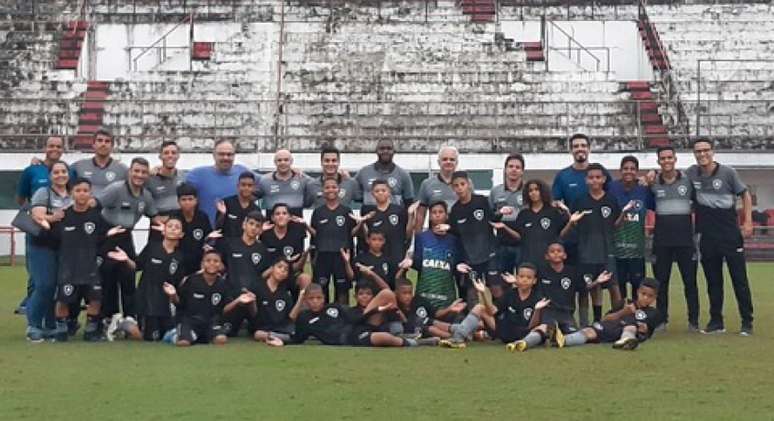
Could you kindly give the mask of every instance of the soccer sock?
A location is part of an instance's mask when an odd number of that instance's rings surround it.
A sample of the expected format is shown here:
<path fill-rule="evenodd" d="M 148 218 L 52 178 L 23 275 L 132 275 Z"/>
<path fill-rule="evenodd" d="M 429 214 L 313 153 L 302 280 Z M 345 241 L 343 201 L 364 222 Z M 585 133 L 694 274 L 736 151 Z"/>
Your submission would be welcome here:
<path fill-rule="evenodd" d="M 538 345 L 543 342 L 543 336 L 540 332 L 534 331 L 532 331 L 522 339 L 527 343 L 528 347 L 533 347 Z"/>
<path fill-rule="evenodd" d="M 67 319 L 65 318 L 57 318 L 56 321 L 56 332 L 59 333 L 63 333 L 68 331 L 68 326 Z"/>
<path fill-rule="evenodd" d="M 632 338 L 636 339 L 636 331 L 625 329 L 624 329 L 622 333 L 620 338 L 623 339 Z"/>
<path fill-rule="evenodd" d="M 581 332 L 576 332 L 565 336 L 565 346 L 573 346 L 585 344 L 587 340 L 586 336 Z"/>
<path fill-rule="evenodd" d="M 284 333 L 271 332 L 270 335 L 272 337 L 281 339 L 283 342 L 287 342 L 290 341 L 291 337 L 291 335 Z"/>
<path fill-rule="evenodd" d="M 600 305 L 593 305 L 593 310 L 594 322 L 598 322 L 601 320 L 602 314 L 602 306 Z"/>
<path fill-rule="evenodd" d="M 129 332 L 129 329 L 138 324 L 132 319 L 128 318 L 124 318 L 118 325 L 120 331 Z"/>
<path fill-rule="evenodd" d="M 588 306 L 583 306 L 579 307 L 579 324 L 581 328 L 585 327 L 589 325 L 589 321 Z"/>
<path fill-rule="evenodd" d="M 418 346 L 418 344 L 417 340 L 413 339 L 402 338 L 404 347 L 413 347 Z"/>
<path fill-rule="evenodd" d="M 94 332 L 98 330 L 98 327 L 102 319 L 98 316 L 87 316 L 87 324 L 85 330 L 88 332 Z"/>
<path fill-rule="evenodd" d="M 452 339 L 456 341 L 463 341 L 467 338 L 471 336 L 473 332 L 477 329 L 480 321 L 479 317 L 473 313 L 469 313 L 454 331 Z"/>
<path fill-rule="evenodd" d="M 403 324 L 399 321 L 388 322 L 388 332 L 394 335 L 400 335 L 400 334 L 404 333 L 403 326 Z"/>

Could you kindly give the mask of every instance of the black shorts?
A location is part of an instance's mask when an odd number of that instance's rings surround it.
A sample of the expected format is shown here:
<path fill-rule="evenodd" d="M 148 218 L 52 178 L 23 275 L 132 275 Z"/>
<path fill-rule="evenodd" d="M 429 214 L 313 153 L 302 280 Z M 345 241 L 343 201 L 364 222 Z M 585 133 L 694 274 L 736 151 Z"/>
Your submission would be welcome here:
<path fill-rule="evenodd" d="M 632 285 L 634 289 L 638 288 L 645 274 L 645 258 L 625 258 L 623 259 L 616 259 L 616 267 L 618 284 L 624 286 L 628 283 Z"/>
<path fill-rule="evenodd" d="M 615 273 L 616 272 L 614 258 L 608 264 L 580 264 L 578 272 L 586 285 L 586 286 L 595 281 L 602 272 L 607 271 L 613 273 L 613 278 L 605 284 L 600 287 L 605 288 L 611 288 L 617 285 Z"/>
<path fill-rule="evenodd" d="M 470 265 L 472 270 L 470 275 L 468 277 L 468 283 L 473 276 L 479 279 L 483 278 L 487 286 L 501 286 L 505 283 L 498 269 L 496 258 L 491 258 L 485 262 L 473 265 L 473 264 Z"/>
<path fill-rule="evenodd" d="M 349 344 L 353 346 L 372 346 L 371 340 L 371 336 L 373 332 L 373 328 L 369 326 L 355 326 L 351 331 L 349 335 Z"/>
<path fill-rule="evenodd" d="M 531 331 L 527 327 L 517 326 L 511 323 L 505 323 L 497 320 L 494 336 L 495 338 L 499 339 L 504 343 L 508 343 L 523 339 Z"/>
<path fill-rule="evenodd" d="M 552 308 L 548 308 L 543 311 L 540 322 L 549 326 L 558 325 L 559 329 L 565 334 L 573 333 L 578 330 L 573 316 L 569 311 Z"/>
<path fill-rule="evenodd" d="M 260 324 L 256 330 L 267 332 L 272 332 L 292 335 L 295 331 L 295 326 L 293 322 L 287 321 L 286 323 L 280 324 Z"/>
<path fill-rule="evenodd" d="M 333 278 L 334 286 L 337 291 L 348 290 L 351 288 L 351 283 L 347 278 L 346 273 L 345 264 L 339 252 L 317 252 L 313 267 L 314 277 L 314 281 L 322 286 L 324 290 L 327 290 L 331 278 Z"/>
<path fill-rule="evenodd" d="M 175 326 L 174 319 L 171 317 L 157 316 L 142 316 L 140 319 L 140 328 L 142 332 L 143 338 L 146 341 L 161 341 L 167 331 L 172 330 Z"/>
<path fill-rule="evenodd" d="M 245 326 L 249 336 L 253 335 L 257 329 L 257 320 L 251 315 L 246 307 L 242 306 L 238 306 L 231 312 L 224 316 L 222 326 L 224 333 L 231 337 L 237 337 L 243 326 Z"/>
<path fill-rule="evenodd" d="M 187 318 L 183 318 L 177 326 L 178 340 L 185 340 L 192 344 L 196 343 L 205 344 L 211 343 L 216 336 L 225 336 L 226 332 L 224 330 L 222 325 L 209 322 L 203 322 Z"/>
<path fill-rule="evenodd" d="M 604 343 L 610 343 L 619 340 L 623 331 L 624 325 L 619 319 L 614 321 L 602 321 L 593 323 L 591 327 L 596 332 L 597 338 L 595 342 Z"/>
<path fill-rule="evenodd" d="M 80 304 L 81 300 L 84 300 L 88 302 L 100 302 L 102 299 L 102 288 L 100 284 L 71 284 L 58 284 L 56 292 L 56 301 L 69 305 L 72 304 Z"/>

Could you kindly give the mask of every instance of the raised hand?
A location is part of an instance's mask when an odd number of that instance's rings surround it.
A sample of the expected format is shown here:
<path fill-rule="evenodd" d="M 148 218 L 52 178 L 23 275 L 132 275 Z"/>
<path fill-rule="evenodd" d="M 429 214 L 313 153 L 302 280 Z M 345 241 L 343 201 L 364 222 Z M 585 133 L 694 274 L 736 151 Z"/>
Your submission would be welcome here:
<path fill-rule="evenodd" d="M 486 286 L 483 280 L 481 279 L 473 279 L 472 282 L 475 289 L 479 292 L 484 293 L 486 290 Z"/>
<path fill-rule="evenodd" d="M 499 209 L 499 213 L 503 215 L 512 215 L 515 211 L 514 207 L 510 206 L 504 206 Z"/>
<path fill-rule="evenodd" d="M 575 211 L 577 212 L 571 214 L 570 217 L 569 222 L 573 224 L 577 224 L 586 214 L 586 211 Z"/>
<path fill-rule="evenodd" d="M 600 273 L 596 280 L 597 284 L 604 284 L 608 282 L 612 279 L 613 275 L 611 272 L 607 271 L 602 271 L 604 272 Z"/>
<path fill-rule="evenodd" d="M 456 267 L 457 271 L 461 273 L 469 273 L 472 269 L 468 264 L 464 263 L 460 263 L 456 265 Z"/>
<path fill-rule="evenodd" d="M 394 302 L 390 302 L 377 308 L 379 312 L 385 312 L 390 311 L 397 310 L 397 306 Z"/>
<path fill-rule="evenodd" d="M 262 225 L 262 230 L 264 231 L 268 231 L 273 229 L 274 228 L 274 224 L 273 223 L 269 221 L 265 221 Z"/>
<path fill-rule="evenodd" d="M 560 201 L 553 201 L 552 204 L 552 206 L 557 208 L 561 210 L 564 213 L 570 213 L 570 211 L 569 209 L 564 202 Z"/>
<path fill-rule="evenodd" d="M 119 226 L 115 226 L 108 230 L 107 235 L 109 237 L 120 234 L 126 232 L 126 231 L 123 227 Z"/>
<path fill-rule="evenodd" d="M 437 234 L 445 234 L 451 229 L 450 225 L 446 224 L 437 224 L 433 226 L 432 231 Z"/>
<path fill-rule="evenodd" d="M 467 304 L 461 298 L 457 298 L 448 308 L 449 311 L 455 313 L 460 313 L 466 308 Z"/>
<path fill-rule="evenodd" d="M 165 294 L 170 297 L 176 295 L 176 288 L 171 284 L 165 281 L 162 287 Z"/>
<path fill-rule="evenodd" d="M 114 260 L 122 262 L 125 262 L 129 260 L 128 256 L 124 250 L 117 246 L 114 251 L 112 251 L 108 252 L 108 257 Z"/>
<path fill-rule="evenodd" d="M 221 230 L 220 229 L 210 232 L 206 238 L 209 239 L 216 239 L 223 238 L 223 235 Z"/>
<path fill-rule="evenodd" d="M 506 225 L 502 222 L 489 222 L 490 225 L 494 228 L 498 230 L 503 229 L 505 226 Z"/>
<path fill-rule="evenodd" d="M 158 224 L 152 224 L 150 227 L 151 229 L 155 231 L 162 232 L 163 234 L 164 228 L 164 224 L 160 223 Z"/>
<path fill-rule="evenodd" d="M 241 304 L 246 305 L 255 302 L 256 298 L 254 294 L 250 293 L 242 293 L 238 298 L 238 302 Z"/>
<path fill-rule="evenodd" d="M 306 221 L 302 218 L 298 216 L 294 215 L 293 214 L 290 218 L 290 221 L 296 223 L 304 225 L 306 224 Z"/>
<path fill-rule="evenodd" d="M 624 207 L 622 210 L 623 212 L 627 212 L 635 208 L 636 206 L 636 201 L 632 200 L 630 200 Z"/>
<path fill-rule="evenodd" d="M 504 273 L 501 275 L 504 281 L 509 284 L 515 284 L 517 280 L 516 276 L 510 273 Z"/>
<path fill-rule="evenodd" d="M 420 202 L 418 201 L 416 201 L 410 205 L 407 210 L 408 214 L 410 215 L 415 214 L 420 204 Z"/>
<path fill-rule="evenodd" d="M 413 261 L 411 258 L 404 258 L 398 265 L 400 269 L 408 269 L 412 267 Z"/>
<path fill-rule="evenodd" d="M 341 256 L 345 263 L 350 263 L 351 253 L 349 250 L 342 248 L 341 247 L 340 252 Z"/>
<path fill-rule="evenodd" d="M 543 298 L 535 304 L 535 310 L 539 310 L 547 307 L 550 303 L 551 302 L 550 299 Z"/>
<path fill-rule="evenodd" d="M 225 203 L 221 200 L 219 200 L 216 204 L 216 208 L 218 212 L 222 214 L 226 214 L 226 207 Z"/>

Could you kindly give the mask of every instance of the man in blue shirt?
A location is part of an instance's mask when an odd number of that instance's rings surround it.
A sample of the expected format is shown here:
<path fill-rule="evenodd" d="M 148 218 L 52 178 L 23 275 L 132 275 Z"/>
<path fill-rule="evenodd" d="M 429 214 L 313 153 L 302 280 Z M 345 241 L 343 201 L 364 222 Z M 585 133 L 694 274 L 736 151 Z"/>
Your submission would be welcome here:
<path fill-rule="evenodd" d="M 239 175 L 249 169 L 239 164 L 234 164 L 235 154 L 235 148 L 231 141 L 226 138 L 216 141 L 213 154 L 215 165 L 194 168 L 187 175 L 186 181 L 197 189 L 200 210 L 208 216 L 211 224 L 215 226 L 216 206 L 217 202 L 227 197 L 236 195 Z"/>
<path fill-rule="evenodd" d="M 16 201 L 21 206 L 27 205 L 35 192 L 40 188 L 46 188 L 50 185 L 49 172 L 52 164 L 60 160 L 63 153 L 64 143 L 62 138 L 58 136 L 52 136 L 47 139 L 44 151 L 45 157 L 41 163 L 31 165 L 25 168 L 17 185 Z M 25 314 L 27 299 L 31 294 L 34 287 L 32 283 L 32 279 L 28 276 L 27 289 L 27 294 L 15 311 L 16 314 Z M 30 235 L 25 235 L 25 246 L 28 247 L 31 239 Z M 29 274 L 29 267 L 27 267 L 28 272 Z"/>

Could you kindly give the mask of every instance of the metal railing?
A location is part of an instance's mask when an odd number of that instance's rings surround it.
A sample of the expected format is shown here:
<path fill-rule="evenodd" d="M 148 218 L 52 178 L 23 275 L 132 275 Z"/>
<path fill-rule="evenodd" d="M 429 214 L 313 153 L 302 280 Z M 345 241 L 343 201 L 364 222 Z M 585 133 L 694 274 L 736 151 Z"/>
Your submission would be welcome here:
<path fill-rule="evenodd" d="M 189 66 L 189 71 L 192 70 L 191 57 L 193 38 L 194 18 L 195 14 L 191 13 L 175 25 L 155 41 L 148 46 L 144 47 L 140 47 L 130 46 L 125 48 L 129 51 L 133 71 L 138 71 L 138 61 L 150 51 L 157 51 L 157 61 L 154 68 L 164 63 L 169 57 L 167 50 L 172 50 L 187 49 L 189 52 L 188 56 Z M 185 24 L 188 24 L 189 31 L 188 42 L 188 46 L 167 46 L 167 40 L 172 33 Z M 134 57 L 132 56 L 135 49 L 141 49 L 140 53 Z"/>
<path fill-rule="evenodd" d="M 600 71 L 601 65 L 601 59 L 584 46 L 572 35 L 567 32 L 553 21 L 547 20 L 544 15 L 541 19 L 541 43 L 545 52 L 555 51 L 572 62 L 574 61 L 578 67 L 584 70 L 595 71 Z M 557 47 L 554 40 L 555 36 L 555 31 L 557 31 L 566 38 L 567 46 Z M 586 68 L 583 64 L 583 57 L 589 57 L 593 62 L 593 68 Z M 608 51 L 606 72 L 609 72 L 609 49 Z M 575 60 L 573 58 L 573 52 L 577 52 Z M 567 49 L 567 54 L 562 53 Z M 606 47 L 596 47 L 603 49 Z M 548 60 L 546 60 L 547 65 L 548 67 Z"/>

